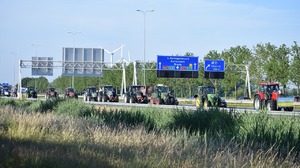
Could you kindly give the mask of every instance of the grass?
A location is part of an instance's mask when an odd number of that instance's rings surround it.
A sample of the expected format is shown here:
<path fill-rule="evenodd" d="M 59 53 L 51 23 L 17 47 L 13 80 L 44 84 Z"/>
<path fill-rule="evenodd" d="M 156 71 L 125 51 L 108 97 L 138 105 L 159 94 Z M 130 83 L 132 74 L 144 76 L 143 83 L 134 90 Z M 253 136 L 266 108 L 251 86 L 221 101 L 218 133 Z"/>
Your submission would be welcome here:
<path fill-rule="evenodd" d="M 300 167 L 299 158 L 300 121 L 299 117 L 270 116 L 263 112 L 259 114 L 244 114 L 238 115 L 233 112 L 229 113 L 215 109 L 192 111 L 151 108 L 134 108 L 126 110 L 118 109 L 94 108 L 85 104 L 81 104 L 76 101 L 63 101 L 44 106 L 38 106 L 42 109 L 50 106 L 52 110 L 40 110 L 36 111 L 28 110 L 31 104 L 21 105 L 17 102 L 0 105 L 0 167 Z M 81 109 L 74 113 L 74 109 Z"/>

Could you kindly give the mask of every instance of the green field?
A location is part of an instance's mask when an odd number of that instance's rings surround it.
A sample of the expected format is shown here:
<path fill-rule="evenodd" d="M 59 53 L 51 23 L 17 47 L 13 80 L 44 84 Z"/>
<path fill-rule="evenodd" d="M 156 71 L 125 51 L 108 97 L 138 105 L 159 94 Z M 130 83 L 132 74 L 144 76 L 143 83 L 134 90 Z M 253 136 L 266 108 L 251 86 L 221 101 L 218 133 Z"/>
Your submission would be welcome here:
<path fill-rule="evenodd" d="M 75 100 L 61 101 L 39 101 L 31 102 L 7 100 L 0 99 L 0 167 L 300 167 L 299 157 L 300 147 L 300 117 L 270 116 L 264 112 L 257 114 L 238 114 L 233 111 L 229 112 L 213 108 L 206 110 L 202 109 L 191 111 L 171 109 L 145 108 L 132 108 L 127 110 L 96 108 Z"/>

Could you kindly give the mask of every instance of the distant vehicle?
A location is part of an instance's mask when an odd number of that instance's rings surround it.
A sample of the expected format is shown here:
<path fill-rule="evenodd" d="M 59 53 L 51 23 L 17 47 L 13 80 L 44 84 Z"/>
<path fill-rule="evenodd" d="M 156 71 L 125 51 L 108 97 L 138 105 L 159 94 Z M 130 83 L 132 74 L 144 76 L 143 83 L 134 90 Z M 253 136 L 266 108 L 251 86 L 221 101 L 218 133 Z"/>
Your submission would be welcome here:
<path fill-rule="evenodd" d="M 160 84 L 155 86 L 154 85 L 153 90 L 150 86 L 148 90 L 152 90 L 150 92 L 150 102 L 151 104 L 155 104 L 160 105 L 158 104 L 174 105 L 178 105 L 179 103 L 177 99 L 172 93 L 169 87 Z"/>
<path fill-rule="evenodd" d="M 53 87 L 49 87 L 46 89 L 45 98 L 46 99 L 54 98 L 57 99 L 59 98 L 59 96 L 55 88 Z"/>
<path fill-rule="evenodd" d="M 98 94 L 97 89 L 97 88 L 93 86 L 90 86 L 86 88 L 83 95 L 83 100 L 86 101 L 90 101 L 92 100 L 100 102 L 101 98 L 100 100 L 100 94 Z"/>
<path fill-rule="evenodd" d="M 3 97 L 4 96 L 10 97 L 11 96 L 11 92 L 9 88 L 3 88 L 1 92 Z"/>
<path fill-rule="evenodd" d="M 78 95 L 77 95 L 72 87 L 68 87 L 65 89 L 64 98 L 73 98 L 77 99 L 78 97 Z"/>
<path fill-rule="evenodd" d="M 37 98 L 37 93 L 35 89 L 35 87 L 31 86 L 27 88 L 27 98 Z"/>
<path fill-rule="evenodd" d="M 241 96 L 236 100 L 251 100 L 251 98 L 245 96 Z"/>
<path fill-rule="evenodd" d="M 267 109 L 268 111 L 275 110 L 279 110 L 283 109 L 289 111 L 293 111 L 294 107 L 294 97 L 288 97 L 281 93 L 280 89 L 280 86 L 278 82 L 271 82 L 273 83 L 266 82 L 262 82 L 259 87 L 259 91 L 255 94 L 254 99 L 253 105 L 255 110 Z"/>
<path fill-rule="evenodd" d="M 215 93 L 215 88 L 211 86 L 198 86 L 198 96 L 200 99 L 201 104 L 205 107 L 227 107 L 227 105 L 226 101 L 222 99 L 219 95 Z"/>
<path fill-rule="evenodd" d="M 300 100 L 300 96 L 295 96 L 294 99 L 295 102 L 299 102 Z"/>
<path fill-rule="evenodd" d="M 126 93 L 125 92 L 125 96 L 124 99 L 125 103 L 148 103 L 148 97 L 146 95 L 146 86 L 140 85 L 133 85 L 129 86 Z"/>
<path fill-rule="evenodd" d="M 10 97 L 11 95 L 11 90 L 9 84 L 10 83 L 2 83 L 1 95 L 4 96 Z"/>
<path fill-rule="evenodd" d="M 11 90 L 11 96 L 13 97 L 17 97 L 18 93 L 18 91 L 17 87 L 13 87 Z"/>
<path fill-rule="evenodd" d="M 116 89 L 111 85 L 103 85 L 100 92 L 99 91 L 100 96 L 99 98 L 101 102 L 108 102 L 106 101 L 113 102 L 119 102 L 119 98 L 117 94 L 116 93 Z"/>

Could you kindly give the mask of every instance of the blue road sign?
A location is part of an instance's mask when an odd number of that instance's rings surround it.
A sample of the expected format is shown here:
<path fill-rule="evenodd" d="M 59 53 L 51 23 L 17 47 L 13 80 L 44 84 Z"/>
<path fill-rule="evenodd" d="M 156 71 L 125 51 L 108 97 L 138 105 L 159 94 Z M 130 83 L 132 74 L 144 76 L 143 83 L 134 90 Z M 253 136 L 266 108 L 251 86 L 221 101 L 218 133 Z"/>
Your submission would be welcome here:
<path fill-rule="evenodd" d="M 204 65 L 204 71 L 209 72 L 224 72 L 225 70 L 225 64 L 224 60 L 205 60 Z"/>
<path fill-rule="evenodd" d="M 157 70 L 182 71 L 198 71 L 198 57 L 192 56 L 162 56 L 158 55 L 157 58 Z"/>

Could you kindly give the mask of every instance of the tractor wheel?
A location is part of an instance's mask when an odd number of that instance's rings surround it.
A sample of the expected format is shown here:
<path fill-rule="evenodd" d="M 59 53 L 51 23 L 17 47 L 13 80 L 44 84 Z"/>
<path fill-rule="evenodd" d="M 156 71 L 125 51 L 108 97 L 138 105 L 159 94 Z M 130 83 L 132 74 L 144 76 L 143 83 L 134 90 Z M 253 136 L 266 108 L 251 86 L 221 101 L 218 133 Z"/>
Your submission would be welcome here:
<path fill-rule="evenodd" d="M 154 100 L 152 96 L 150 99 L 150 103 L 153 104 L 154 104 Z"/>
<path fill-rule="evenodd" d="M 144 102 L 142 103 L 148 104 L 149 102 L 148 98 L 146 97 L 148 96 L 144 96 L 143 98 Z"/>
<path fill-rule="evenodd" d="M 172 97 L 170 100 L 170 103 L 171 105 L 175 105 L 175 98 Z"/>
<path fill-rule="evenodd" d="M 157 105 L 159 105 L 163 102 L 161 102 L 161 98 L 159 97 L 157 97 L 155 101 L 156 106 Z"/>
<path fill-rule="evenodd" d="M 292 107 L 286 107 L 285 106 L 284 111 L 293 111 L 295 109 Z"/>
<path fill-rule="evenodd" d="M 254 99 L 254 109 L 257 110 L 261 110 L 262 108 L 262 102 L 260 96 L 256 96 Z"/>
<path fill-rule="evenodd" d="M 271 101 L 270 108 L 271 106 L 271 110 L 277 110 L 275 111 L 279 110 L 277 108 L 277 101 Z"/>
<path fill-rule="evenodd" d="M 272 100 L 268 100 L 266 104 L 266 107 L 267 111 L 272 111 Z"/>
<path fill-rule="evenodd" d="M 132 97 L 130 97 L 129 102 L 130 104 L 135 103 L 134 98 Z"/>

